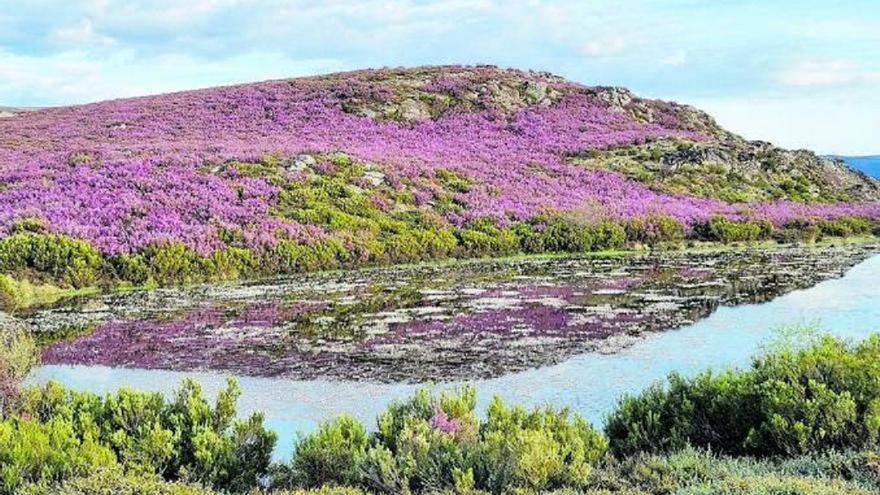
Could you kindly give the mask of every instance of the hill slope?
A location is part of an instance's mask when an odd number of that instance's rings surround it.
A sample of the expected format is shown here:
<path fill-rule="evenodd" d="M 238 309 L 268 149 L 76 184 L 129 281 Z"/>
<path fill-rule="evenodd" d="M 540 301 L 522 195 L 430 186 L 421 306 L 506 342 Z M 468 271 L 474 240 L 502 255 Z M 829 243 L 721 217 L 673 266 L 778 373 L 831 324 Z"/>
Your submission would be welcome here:
<path fill-rule="evenodd" d="M 285 241 L 302 245 L 337 238 L 349 255 L 371 260 L 377 252 L 394 253 L 448 249 L 448 245 L 487 242 L 477 234 L 461 236 L 456 229 L 481 225 L 477 233 L 529 221 L 540 232 L 549 217 L 562 216 L 586 223 L 664 216 L 690 229 L 719 214 L 733 219 L 766 219 L 777 227 L 796 219 L 880 215 L 878 183 L 836 161 L 820 158 L 806 151 L 784 151 L 765 143 L 748 142 L 718 127 L 708 115 L 688 106 L 639 98 L 620 88 L 585 87 L 548 74 L 483 67 L 450 66 L 362 71 L 210 89 L 28 112 L 0 122 L 0 234 L 45 229 L 88 241 L 104 255 L 139 252 L 159 244 L 180 243 L 204 255 L 232 246 L 262 251 Z M 414 230 L 423 233 L 417 240 L 398 237 Z"/>

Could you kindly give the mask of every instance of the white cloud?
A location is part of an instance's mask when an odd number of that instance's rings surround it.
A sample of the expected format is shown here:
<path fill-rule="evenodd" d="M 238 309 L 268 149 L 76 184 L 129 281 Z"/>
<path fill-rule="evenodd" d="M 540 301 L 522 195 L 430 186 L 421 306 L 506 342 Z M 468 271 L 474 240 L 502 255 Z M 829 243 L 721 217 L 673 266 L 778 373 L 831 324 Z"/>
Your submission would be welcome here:
<path fill-rule="evenodd" d="M 607 57 L 620 54 L 629 46 L 627 40 L 620 36 L 612 36 L 610 37 L 596 39 L 589 41 L 583 45 L 583 52 L 590 57 Z"/>
<path fill-rule="evenodd" d="M 117 51 L 105 57 L 95 57 L 84 51 L 70 51 L 38 57 L 13 54 L 0 49 L 0 94 L 12 97 L 4 103 L 22 106 L 84 103 L 104 99 L 160 93 L 202 87 L 206 87 L 335 71 L 344 69 L 340 62 L 330 59 L 291 59 L 281 53 L 246 53 L 211 61 L 198 60 L 184 55 L 163 55 L 150 58 L 139 57 L 129 51 Z"/>
<path fill-rule="evenodd" d="M 860 88 L 841 94 L 837 93 L 789 96 L 784 98 L 752 97 L 722 98 L 691 98 L 682 100 L 705 110 L 715 117 L 720 125 L 749 139 L 761 139 L 789 149 L 808 149 L 825 154 L 860 155 L 877 154 L 880 150 L 877 138 L 880 134 L 880 119 L 877 115 L 877 110 L 880 106 L 880 95 L 869 88 Z"/>
<path fill-rule="evenodd" d="M 88 19 L 82 19 L 80 22 L 53 30 L 49 35 L 49 39 L 54 43 L 61 46 L 68 47 L 81 48 L 89 46 L 102 46 L 106 47 L 114 45 L 116 42 L 112 37 L 106 36 L 96 32 L 92 21 Z"/>
<path fill-rule="evenodd" d="M 777 73 L 776 80 L 783 85 L 798 87 L 816 87 L 874 83 L 880 83 L 880 72 L 872 72 L 864 69 L 854 62 L 847 60 L 840 59 L 836 60 L 810 60 L 799 62 L 788 67 Z"/>
<path fill-rule="evenodd" d="M 670 54 L 660 59 L 659 62 L 662 65 L 677 67 L 681 66 L 687 63 L 688 59 L 688 54 L 684 51 L 678 51 Z"/>

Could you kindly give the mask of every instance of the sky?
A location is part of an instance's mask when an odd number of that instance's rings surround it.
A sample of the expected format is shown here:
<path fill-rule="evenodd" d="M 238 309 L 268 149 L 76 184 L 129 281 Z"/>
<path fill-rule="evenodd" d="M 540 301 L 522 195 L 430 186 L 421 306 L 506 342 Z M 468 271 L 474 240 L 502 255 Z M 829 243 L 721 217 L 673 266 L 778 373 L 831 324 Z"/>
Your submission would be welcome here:
<path fill-rule="evenodd" d="M 626 86 L 639 94 L 696 105 L 710 112 L 722 125 L 751 139 L 764 139 L 786 147 L 852 155 L 880 153 L 880 0 L 435 0 L 331 0 L 327 1 L 271 0 L 0 0 L 0 106 L 62 105 L 228 84 L 375 67 L 457 63 L 484 64 L 549 71 L 585 84 Z"/>

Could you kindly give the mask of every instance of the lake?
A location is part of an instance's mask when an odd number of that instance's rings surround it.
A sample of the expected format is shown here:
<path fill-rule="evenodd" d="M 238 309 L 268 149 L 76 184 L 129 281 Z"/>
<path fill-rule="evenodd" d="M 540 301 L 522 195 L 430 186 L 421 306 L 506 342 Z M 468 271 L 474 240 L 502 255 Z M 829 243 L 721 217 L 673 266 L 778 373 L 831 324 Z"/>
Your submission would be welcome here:
<path fill-rule="evenodd" d="M 442 381 L 421 379 L 425 374 L 399 372 L 397 380 L 376 379 L 367 370 L 388 370 L 396 363 L 387 351 L 354 353 L 370 365 L 356 367 L 360 379 L 345 379 L 346 373 L 326 374 L 308 378 L 254 376 L 246 366 L 236 374 L 244 391 L 239 401 L 239 412 L 265 411 L 268 425 L 280 434 L 276 456 L 289 456 L 297 432 L 312 430 L 320 422 L 346 411 L 370 424 L 389 401 L 406 397 L 419 387 L 448 388 L 471 382 L 478 388 L 481 408 L 495 394 L 515 403 L 534 405 L 549 403 L 568 406 L 598 424 L 622 394 L 637 392 L 674 371 L 685 373 L 747 365 L 751 356 L 779 337 L 774 329 L 792 325 L 814 324 L 835 335 L 858 339 L 877 329 L 880 318 L 880 294 L 874 285 L 880 277 L 880 259 L 874 246 L 782 251 L 771 254 L 753 251 L 703 255 L 688 254 L 603 260 L 567 259 L 528 261 L 509 273 L 477 263 L 432 271 L 434 279 L 459 271 L 451 279 L 427 289 L 429 295 L 441 292 L 445 297 L 422 297 L 371 308 L 354 325 L 361 342 L 364 324 L 371 328 L 391 317 L 400 322 L 382 327 L 382 335 L 394 334 L 397 323 L 408 329 L 427 314 L 439 315 L 444 329 L 420 334 L 427 349 L 448 350 L 449 342 L 483 342 L 462 339 L 455 313 L 484 316 L 472 320 L 483 327 L 468 329 L 474 335 L 484 330 L 505 344 L 476 351 L 463 349 L 463 354 L 503 363 L 485 369 L 464 358 L 461 365 L 475 376 Z M 47 364 L 33 372 L 30 384 L 56 380 L 76 389 L 105 393 L 123 386 L 168 393 L 186 376 L 199 380 L 211 397 L 223 386 L 228 372 L 196 370 L 176 371 L 99 365 L 97 359 L 86 359 L 84 364 Z M 244 306 L 202 325 L 182 325 L 182 334 L 160 332 L 158 343 L 173 345 L 196 327 L 203 337 L 214 332 L 226 336 L 235 328 L 234 350 L 258 329 L 267 330 L 265 318 L 239 325 L 253 295 L 263 302 L 278 284 L 241 284 L 227 287 L 214 302 L 235 300 Z M 334 301 L 349 300 L 355 287 L 375 287 L 375 280 L 391 274 L 398 290 L 425 273 L 409 279 L 399 271 L 358 272 L 354 285 L 340 285 L 340 275 L 321 275 L 293 284 L 289 281 L 269 299 L 295 305 L 314 296 L 314 290 L 332 293 L 330 280 L 336 280 Z M 143 323 L 118 330 L 121 316 L 91 300 L 74 305 L 21 316 L 24 320 L 51 321 L 52 315 L 90 315 L 101 322 L 91 334 L 72 341 L 86 342 L 101 330 L 114 339 L 125 337 L 142 346 L 142 353 L 152 348 Z M 130 306 L 125 312 L 137 322 L 168 323 L 167 315 L 155 316 L 158 307 L 142 302 L 137 308 Z M 651 307 L 657 321 L 679 329 L 664 331 L 648 320 L 633 318 L 627 308 Z M 323 344 L 344 354 L 353 329 L 347 328 L 337 340 L 328 337 Z M 186 360 L 175 350 L 168 359 L 144 361 L 163 366 L 206 362 L 198 359 Z M 597 336 L 594 317 L 598 306 L 608 318 L 612 330 Z M 191 321 L 192 304 L 180 303 L 171 321 Z M 399 346 L 403 368 L 419 362 L 405 344 Z M 545 306 L 561 311 L 532 321 L 520 309 L 546 314 Z M 545 360 L 547 349 L 553 349 L 562 358 Z M 549 332 L 548 322 L 572 330 Z M 276 351 L 282 361 L 288 357 L 286 346 Z M 289 328 L 291 321 L 273 322 L 274 327 Z M 338 359 L 342 368 L 358 360 Z M 504 358 L 519 353 L 538 358 Z M 109 352 L 110 356 L 128 359 L 128 354 Z M 508 318 L 485 317 L 503 312 Z M 212 345 L 225 341 L 213 335 Z M 68 349 L 89 351 L 88 345 Z M 447 370 L 452 360 L 436 369 Z M 523 363 L 524 369 L 505 365 Z M 593 342 L 589 345 L 575 345 L 571 342 Z M 291 320 L 300 327 L 304 320 Z"/>

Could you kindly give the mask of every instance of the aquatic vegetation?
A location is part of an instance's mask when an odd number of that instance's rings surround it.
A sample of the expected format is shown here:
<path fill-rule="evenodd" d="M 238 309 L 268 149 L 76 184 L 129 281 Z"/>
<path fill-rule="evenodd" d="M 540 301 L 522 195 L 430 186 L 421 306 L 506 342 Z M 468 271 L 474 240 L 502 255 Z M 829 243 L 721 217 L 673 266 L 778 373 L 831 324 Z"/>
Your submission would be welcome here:
<path fill-rule="evenodd" d="M 133 292 L 94 297 L 66 306 L 32 311 L 19 316 L 43 345 L 43 360 L 50 364 L 78 364 L 178 370 L 220 370 L 265 377 L 359 379 L 386 381 L 439 381 L 485 377 L 556 363 L 576 354 L 597 349 L 611 349 L 620 338 L 635 339 L 650 332 L 672 329 L 709 315 L 720 305 L 765 301 L 789 291 L 842 275 L 846 269 L 877 251 L 870 245 L 792 248 L 764 251 L 738 250 L 572 258 L 495 260 L 337 272 L 261 282 Z"/>

